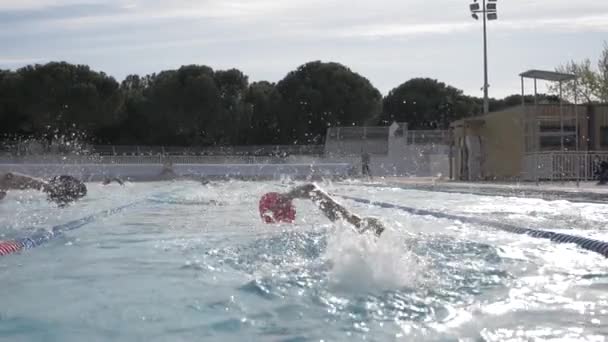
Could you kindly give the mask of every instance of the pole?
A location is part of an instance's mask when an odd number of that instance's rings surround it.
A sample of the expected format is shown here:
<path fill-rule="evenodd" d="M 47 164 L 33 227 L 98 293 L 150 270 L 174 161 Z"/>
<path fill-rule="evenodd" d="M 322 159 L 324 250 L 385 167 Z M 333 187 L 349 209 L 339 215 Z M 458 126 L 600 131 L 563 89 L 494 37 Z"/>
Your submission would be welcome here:
<path fill-rule="evenodd" d="M 489 108 L 488 87 L 489 89 L 488 80 L 488 73 L 487 50 L 487 17 L 486 0 L 483 0 L 483 28 L 484 50 L 484 114 L 489 114 Z"/>
<path fill-rule="evenodd" d="M 538 79 L 534 78 L 534 106 L 533 127 L 534 141 L 533 139 L 534 147 L 534 151 L 539 153 L 540 149 L 540 124 L 538 118 L 538 107 L 537 84 L 537 80 Z"/>
<path fill-rule="evenodd" d="M 530 145 L 531 140 L 530 131 L 530 120 L 528 116 L 526 107 L 525 106 L 525 87 L 524 78 L 525 77 L 521 76 L 521 101 L 522 111 L 524 116 L 523 121 L 525 136 L 525 142 L 523 147 L 523 151 L 524 155 L 531 150 Z"/>
<path fill-rule="evenodd" d="M 580 159 L 581 154 L 579 148 L 580 150 L 580 145 L 579 138 L 580 140 L 579 129 L 579 119 L 578 110 L 577 87 L 577 81 L 575 78 L 574 83 L 575 90 L 574 92 L 575 96 L 574 101 L 574 110 L 576 126 L 575 125 L 576 137 L 576 148 L 577 154 Z M 579 158 L 577 169 L 577 187 L 579 187 L 581 175 L 580 177 L 580 168 L 581 164 Z M 587 159 L 588 153 L 585 153 L 584 158 L 585 168 L 588 164 Z M 587 135 L 588 137 L 588 132 Z"/>
<path fill-rule="evenodd" d="M 524 78 L 522 75 L 521 80 L 521 97 L 522 107 L 526 106 L 525 105 L 525 87 Z"/>
<path fill-rule="evenodd" d="M 559 84 L 559 94 L 560 98 L 559 105 L 560 125 L 560 142 L 561 150 L 563 153 L 564 149 L 564 127 L 563 106 L 563 100 L 562 81 L 560 81 Z"/>

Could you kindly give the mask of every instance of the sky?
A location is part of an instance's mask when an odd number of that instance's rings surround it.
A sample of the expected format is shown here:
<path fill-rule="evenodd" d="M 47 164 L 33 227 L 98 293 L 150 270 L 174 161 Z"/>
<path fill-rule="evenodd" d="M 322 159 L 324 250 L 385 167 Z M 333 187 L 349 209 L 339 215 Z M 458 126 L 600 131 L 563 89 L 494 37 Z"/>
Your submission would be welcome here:
<path fill-rule="evenodd" d="M 482 96 L 483 75 L 482 24 L 470 17 L 469 4 L 472 0 L 146 0 L 0 0 L 0 69 L 15 69 L 28 64 L 58 61 L 90 65 L 92 69 L 105 72 L 120 81 L 128 74 L 146 74 L 190 64 L 204 64 L 216 69 L 238 68 L 248 75 L 251 82 L 262 80 L 277 82 L 300 65 L 313 60 L 339 62 L 367 78 L 384 94 L 413 77 L 434 78 L 463 90 L 468 95 Z M 570 60 L 597 59 L 608 36 L 608 0 L 498 0 L 499 20 L 488 23 L 488 40 L 490 97 L 500 97 L 520 92 L 519 73 L 529 69 L 551 69 Z"/>

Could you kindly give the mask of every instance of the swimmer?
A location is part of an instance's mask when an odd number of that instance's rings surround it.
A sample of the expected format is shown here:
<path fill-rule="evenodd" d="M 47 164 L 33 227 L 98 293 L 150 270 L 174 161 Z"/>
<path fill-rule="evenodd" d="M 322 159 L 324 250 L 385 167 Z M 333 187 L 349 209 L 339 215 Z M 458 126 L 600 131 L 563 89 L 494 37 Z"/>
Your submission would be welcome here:
<path fill-rule="evenodd" d="M 295 217 L 295 210 L 291 206 L 291 201 L 295 199 L 310 199 L 324 214 L 327 218 L 333 222 L 340 220 L 344 220 L 351 224 L 357 232 L 362 233 L 371 230 L 379 237 L 386 228 L 379 219 L 370 217 L 361 217 L 351 212 L 336 201 L 327 193 L 314 184 L 306 184 L 297 187 L 286 193 L 266 197 L 271 200 L 264 203 L 265 198 L 263 197 L 260 207 L 263 217 L 267 223 L 272 223 L 273 219 L 268 220 L 264 215 L 269 212 L 287 217 L 286 221 L 292 222 Z M 282 222 L 282 217 L 277 219 Z"/>
<path fill-rule="evenodd" d="M 113 182 L 115 182 L 123 186 L 124 186 L 124 182 L 120 179 L 116 177 L 112 178 L 105 178 L 103 182 L 102 181 L 102 185 L 108 185 L 112 183 Z"/>
<path fill-rule="evenodd" d="M 58 204 L 62 207 L 69 203 L 86 196 L 87 189 L 84 183 L 71 176 L 65 175 L 55 177 L 48 181 L 12 172 L 0 174 L 0 199 L 4 198 L 9 190 L 24 190 L 31 189 L 45 192 L 48 196 L 48 200 L 52 201 Z"/>
<path fill-rule="evenodd" d="M 164 161 L 162 169 L 158 177 L 162 180 L 169 180 L 174 179 L 178 176 L 177 175 L 174 170 L 172 161 Z"/>

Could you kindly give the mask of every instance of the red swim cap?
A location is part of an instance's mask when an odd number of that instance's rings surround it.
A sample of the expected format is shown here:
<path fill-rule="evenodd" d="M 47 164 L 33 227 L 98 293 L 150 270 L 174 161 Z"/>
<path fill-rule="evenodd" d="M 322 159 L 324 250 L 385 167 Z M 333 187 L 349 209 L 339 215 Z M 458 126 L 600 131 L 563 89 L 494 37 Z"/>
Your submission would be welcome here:
<path fill-rule="evenodd" d="M 296 211 L 291 200 L 286 198 L 280 194 L 272 192 L 274 193 L 268 193 L 262 196 L 259 202 L 259 210 L 262 220 L 266 223 L 293 223 L 296 216 Z"/>

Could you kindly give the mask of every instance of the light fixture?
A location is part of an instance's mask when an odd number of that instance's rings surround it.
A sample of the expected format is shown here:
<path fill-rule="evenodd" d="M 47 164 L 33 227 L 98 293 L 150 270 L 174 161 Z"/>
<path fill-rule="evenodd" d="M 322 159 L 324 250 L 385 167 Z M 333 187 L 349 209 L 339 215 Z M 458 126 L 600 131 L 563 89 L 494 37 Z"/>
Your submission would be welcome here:
<path fill-rule="evenodd" d="M 497 8 L 497 0 L 479 0 L 474 0 L 469 6 L 472 18 L 479 21 L 481 14 L 483 17 L 483 41 L 484 63 L 484 84 L 483 88 L 484 96 L 484 114 L 489 114 L 489 101 L 488 88 L 489 88 L 488 77 L 487 44 L 487 32 L 486 25 L 487 21 L 493 21 L 498 19 Z"/>

